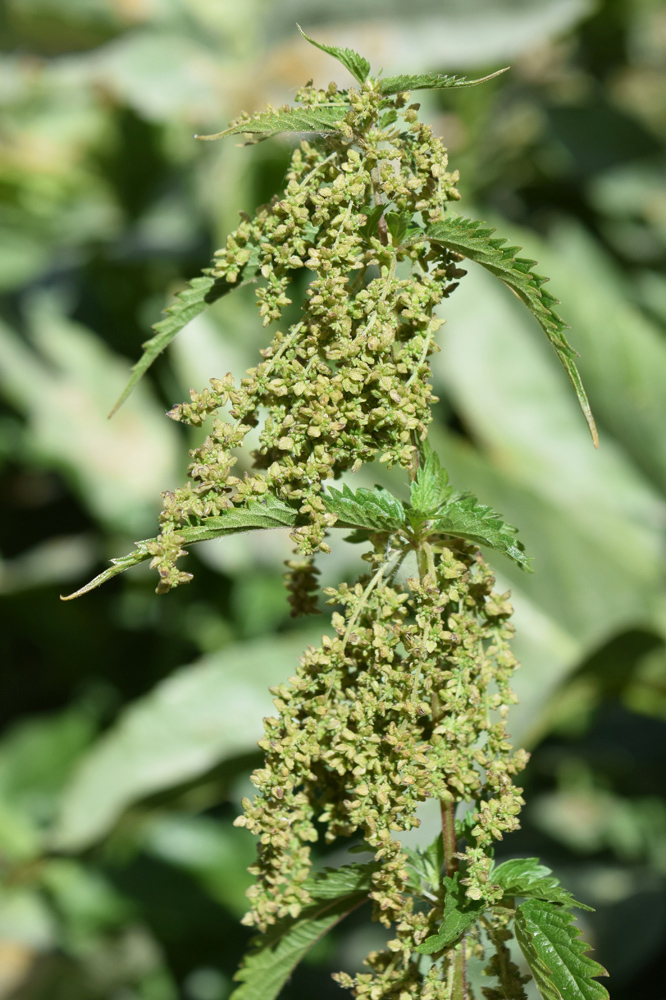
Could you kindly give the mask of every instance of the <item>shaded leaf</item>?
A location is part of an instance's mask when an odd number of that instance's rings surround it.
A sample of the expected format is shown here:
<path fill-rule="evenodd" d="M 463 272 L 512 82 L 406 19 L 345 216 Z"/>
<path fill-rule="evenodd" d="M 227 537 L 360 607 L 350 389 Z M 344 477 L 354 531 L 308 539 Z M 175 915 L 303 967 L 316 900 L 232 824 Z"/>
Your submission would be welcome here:
<path fill-rule="evenodd" d="M 430 226 L 418 237 L 411 237 L 413 242 L 426 238 L 479 263 L 506 283 L 528 307 L 538 321 L 554 348 L 573 385 L 590 430 L 594 443 L 598 446 L 598 435 L 585 390 L 574 360 L 576 354 L 563 333 L 568 328 L 553 308 L 558 302 L 543 286 L 548 279 L 533 272 L 532 268 L 536 261 L 516 256 L 519 247 L 505 247 L 506 239 L 493 237 L 494 228 L 485 228 L 483 223 L 450 214 L 445 221 Z"/>
<path fill-rule="evenodd" d="M 500 515 L 490 507 L 480 504 L 476 498 L 470 496 L 454 500 L 442 507 L 431 523 L 431 530 L 469 540 L 503 553 L 527 571 L 531 571 L 530 562 L 524 551 L 524 546 L 515 537 L 517 529 L 503 521 Z"/>
<path fill-rule="evenodd" d="M 210 135 L 197 135 L 196 138 L 207 141 L 215 140 L 229 135 L 249 133 L 253 134 L 272 135 L 282 132 L 308 132 L 331 133 L 337 131 L 337 124 L 344 119 L 351 107 L 347 104 L 299 107 L 286 107 L 279 109 L 271 109 L 256 113 L 232 125 L 218 133 Z"/>
<path fill-rule="evenodd" d="M 297 27 L 302 36 L 312 45 L 338 59 L 355 78 L 358 82 L 363 83 L 366 79 L 370 71 L 370 65 L 367 59 L 366 59 L 352 49 L 327 45 L 317 42 L 306 34 L 297 23 Z"/>
<path fill-rule="evenodd" d="M 174 302 L 164 310 L 165 318 L 153 325 L 155 335 L 143 344 L 144 351 L 140 359 L 132 368 L 132 374 L 125 388 L 109 414 L 110 417 L 116 412 L 154 361 L 182 329 L 208 306 L 234 289 L 242 286 L 254 278 L 259 268 L 258 248 L 254 248 L 254 252 L 241 270 L 237 281 L 233 283 L 223 279 L 213 277 L 208 270 L 191 280 L 187 287 L 177 294 Z"/>
<path fill-rule="evenodd" d="M 283 919 L 265 934 L 255 939 L 253 948 L 245 957 L 235 979 L 243 983 L 233 993 L 230 1000 L 274 1000 L 295 967 L 317 941 L 349 913 L 363 903 L 372 887 L 372 875 L 377 866 L 371 863 L 344 867 L 336 870 L 331 869 L 309 880 L 306 885 L 313 895 L 315 902 L 302 911 L 298 917 Z"/>
<path fill-rule="evenodd" d="M 435 891 L 439 889 L 441 874 L 444 863 L 444 850 L 442 834 L 438 833 L 432 843 L 427 848 L 406 849 L 409 858 L 408 869 L 411 869 L 409 885 L 416 891 L 420 891 L 423 882 L 428 890 Z"/>
<path fill-rule="evenodd" d="M 403 504 L 385 489 L 377 487 L 373 490 L 361 488 L 355 493 L 345 484 L 341 492 L 332 488 L 322 498 L 328 511 L 337 515 L 336 526 L 368 529 L 378 531 L 395 531 L 405 523 L 405 512 Z"/>
<path fill-rule="evenodd" d="M 590 948 L 580 937 L 580 929 L 572 925 L 573 917 L 569 912 L 552 903 L 529 899 L 518 907 L 515 918 L 515 934 L 543 1000 L 607 1000 L 608 993 L 604 986 L 596 981 L 596 977 L 608 975 L 607 971 L 598 963 L 584 954 Z"/>
<path fill-rule="evenodd" d="M 394 245 L 399 245 L 404 239 L 413 221 L 412 213 L 406 212 L 402 213 L 396 212 L 386 212 L 385 217 L 386 224 Z"/>
<path fill-rule="evenodd" d="M 543 900 L 569 907 L 574 907 L 593 912 L 593 908 L 575 900 L 571 894 L 561 886 L 558 879 L 553 875 L 552 870 L 542 864 L 535 858 L 509 860 L 503 863 L 491 872 L 489 878 L 503 889 L 506 896 L 521 896 Z"/>
<path fill-rule="evenodd" d="M 384 95 L 390 95 L 420 89 L 444 89 L 470 87 L 486 82 L 506 72 L 509 67 L 505 67 L 485 77 L 474 80 L 470 80 L 463 76 L 440 74 L 403 75 L 386 78 L 380 81 L 379 86 L 380 92 Z"/>
<path fill-rule="evenodd" d="M 445 905 L 442 921 L 436 934 L 425 940 L 416 950 L 421 954 L 433 954 L 451 946 L 474 924 L 487 905 L 485 900 L 471 900 L 465 894 L 464 888 L 459 881 L 459 875 L 457 874 L 452 877 L 441 880 L 446 887 Z"/>
<path fill-rule="evenodd" d="M 368 206 L 363 209 L 363 213 L 366 217 L 366 223 L 358 231 L 367 239 L 377 235 L 377 226 L 386 208 L 385 204 L 379 204 L 374 206 Z"/>

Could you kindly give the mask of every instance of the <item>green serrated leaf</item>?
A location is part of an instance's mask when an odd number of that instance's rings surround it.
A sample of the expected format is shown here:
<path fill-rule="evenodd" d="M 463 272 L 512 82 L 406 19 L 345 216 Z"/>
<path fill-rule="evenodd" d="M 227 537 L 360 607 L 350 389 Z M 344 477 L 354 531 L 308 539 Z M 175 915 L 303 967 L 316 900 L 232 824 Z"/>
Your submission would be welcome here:
<path fill-rule="evenodd" d="M 337 131 L 337 124 L 344 118 L 352 106 L 342 103 L 338 105 L 322 105 L 302 107 L 287 107 L 280 109 L 271 109 L 256 113 L 218 133 L 210 135 L 198 135 L 194 138 L 206 141 L 212 141 L 230 135 L 246 133 L 250 134 L 273 135 L 283 132 L 308 132 L 331 133 Z"/>
<path fill-rule="evenodd" d="M 76 592 L 66 596 L 61 595 L 60 599 L 64 601 L 72 600 L 85 594 L 100 586 L 117 575 L 150 558 L 151 554 L 146 547 L 154 538 L 134 543 L 137 550 L 124 556 L 111 559 L 112 566 L 98 575 L 87 584 Z"/>
<path fill-rule="evenodd" d="M 377 226 L 382 215 L 387 207 L 383 203 L 375 206 L 368 206 L 363 209 L 363 213 L 366 217 L 367 221 L 358 231 L 367 239 L 377 235 Z"/>
<path fill-rule="evenodd" d="M 441 881 L 447 888 L 444 911 L 441 923 L 436 934 L 425 940 L 416 950 L 421 954 L 433 954 L 451 946 L 475 923 L 487 905 L 485 900 L 472 900 L 465 896 L 464 887 L 460 885 L 458 873 L 451 878 L 445 878 Z"/>
<path fill-rule="evenodd" d="M 489 547 L 506 555 L 527 571 L 531 571 L 530 562 L 524 551 L 523 544 L 515 539 L 517 529 L 503 521 L 500 515 L 490 507 L 483 505 L 474 497 L 468 496 L 451 501 L 441 508 L 431 523 L 431 531 L 450 535 L 472 541 L 480 545 Z"/>
<path fill-rule="evenodd" d="M 451 214 L 443 221 L 428 227 L 422 235 L 413 235 L 412 242 L 420 241 L 424 237 L 479 263 L 506 283 L 528 307 L 541 326 L 555 350 L 573 385 L 596 448 L 598 444 L 598 434 L 587 396 L 574 360 L 576 353 L 563 334 L 567 327 L 554 308 L 558 301 L 543 287 L 547 279 L 531 271 L 535 261 L 515 256 L 520 247 L 505 247 L 506 239 L 492 237 L 496 229 L 484 227 L 484 223 Z"/>
<path fill-rule="evenodd" d="M 165 318 L 154 325 L 155 335 L 143 344 L 143 353 L 140 359 L 132 368 L 132 374 L 123 392 L 110 412 L 109 417 L 113 416 L 154 361 L 181 330 L 207 307 L 231 291 L 246 284 L 254 278 L 259 268 L 259 247 L 253 247 L 249 259 L 240 271 L 238 280 L 233 283 L 221 278 L 215 278 L 209 270 L 191 280 L 189 284 L 184 290 L 177 294 L 174 302 L 164 310 Z"/>
<path fill-rule="evenodd" d="M 444 89 L 470 87 L 486 82 L 506 72 L 509 67 L 505 67 L 485 77 L 469 81 L 465 76 L 437 74 L 403 75 L 386 78 L 379 81 L 380 94 L 388 95 L 420 89 Z"/>
<path fill-rule="evenodd" d="M 535 858 L 509 860 L 503 863 L 492 871 L 489 878 L 503 889 L 506 896 L 521 896 L 543 900 L 559 904 L 565 907 L 574 907 L 593 912 L 593 908 L 575 900 L 570 892 L 564 889 L 548 867 L 544 866 Z"/>
<path fill-rule="evenodd" d="M 386 224 L 394 245 L 400 245 L 403 241 L 409 229 L 413 222 L 411 213 L 386 212 L 385 216 Z"/>
<path fill-rule="evenodd" d="M 425 516 L 435 514 L 449 498 L 452 492 L 447 471 L 441 467 L 439 458 L 425 442 L 423 456 L 416 474 L 416 478 L 411 485 L 410 500 L 413 510 Z"/>
<path fill-rule="evenodd" d="M 316 901 L 302 912 L 299 917 L 282 920 L 261 937 L 255 939 L 253 948 L 245 957 L 235 979 L 242 983 L 232 994 L 230 1000 L 274 1000 L 295 967 L 317 941 L 342 919 L 365 901 L 372 886 L 372 875 L 377 866 L 371 863 L 329 870 L 305 883 Z"/>
<path fill-rule="evenodd" d="M 212 539 L 226 535 L 252 530 L 295 526 L 301 519 L 297 510 L 268 493 L 263 499 L 249 499 L 245 506 L 228 508 L 218 515 L 205 518 L 200 525 L 179 529 L 178 534 L 184 538 L 186 544 Z"/>
<path fill-rule="evenodd" d="M 415 891 L 419 891 L 424 883 L 429 890 L 436 892 L 439 888 L 442 870 L 444 863 L 444 850 L 442 834 L 440 832 L 427 848 L 405 849 L 409 859 L 408 868 L 410 872 L 409 884 Z"/>
<path fill-rule="evenodd" d="M 395 531 L 402 527 L 405 522 L 405 510 L 403 504 L 385 489 L 377 487 L 373 490 L 359 489 L 355 493 L 345 484 L 341 492 L 330 487 L 328 494 L 322 496 L 326 509 L 337 516 L 336 526 L 367 529 L 375 531 Z"/>
<path fill-rule="evenodd" d="M 339 60 L 358 82 L 363 83 L 366 79 L 370 71 L 370 65 L 367 59 L 366 59 L 356 52 L 348 48 L 343 49 L 336 46 L 331 46 L 320 43 L 311 38 L 303 31 L 301 27 L 297 23 L 297 27 L 302 36 L 312 45 Z"/>
<path fill-rule="evenodd" d="M 381 118 L 378 123 L 379 129 L 383 130 L 388 128 L 389 126 L 397 121 L 398 117 L 397 111 L 393 109 L 386 112 Z"/>
<path fill-rule="evenodd" d="M 586 956 L 589 946 L 581 939 L 579 928 L 572 924 L 573 918 L 569 912 L 556 904 L 530 899 L 518 907 L 515 918 L 515 931 L 517 939 L 543 1000 L 608 1000 L 608 993 L 604 986 L 596 981 L 596 977 L 608 975 L 607 971 L 597 962 Z"/>
<path fill-rule="evenodd" d="M 262 499 L 249 499 L 245 506 L 229 508 L 219 515 L 206 518 L 198 525 L 180 528 L 178 534 L 185 545 L 217 538 L 250 530 L 284 527 L 292 527 L 304 519 L 298 515 L 298 511 L 269 494 Z M 112 560 L 113 565 L 76 592 L 60 599 L 69 600 L 77 598 L 100 586 L 108 580 L 143 561 L 152 557 L 147 547 L 158 539 L 154 538 L 136 542 L 137 551 Z"/>

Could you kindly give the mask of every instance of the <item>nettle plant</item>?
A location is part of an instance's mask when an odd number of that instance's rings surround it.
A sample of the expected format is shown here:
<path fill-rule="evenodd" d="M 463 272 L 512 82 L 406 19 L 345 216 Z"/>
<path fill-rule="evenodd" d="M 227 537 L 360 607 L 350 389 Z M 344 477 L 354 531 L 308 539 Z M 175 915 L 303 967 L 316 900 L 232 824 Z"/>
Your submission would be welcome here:
<path fill-rule="evenodd" d="M 169 412 L 172 418 L 197 427 L 212 417 L 211 433 L 191 454 L 188 484 L 164 495 L 159 531 L 77 593 L 81 594 L 145 559 L 159 572 L 158 594 L 191 580 L 177 565 L 191 543 L 244 531 L 288 526 L 297 551 L 287 565 L 286 583 L 293 615 L 317 613 L 317 552 L 327 553 L 334 529 L 344 529 L 351 541 L 370 545 L 361 557 L 368 569 L 354 582 L 323 590 L 333 610 L 330 632 L 305 652 L 293 677 L 274 689 L 276 716 L 265 719 L 264 765 L 251 776 L 258 793 L 236 822 L 256 835 L 259 846 L 246 922 L 260 931 L 241 965 L 234 1000 L 271 1000 L 310 947 L 346 915 L 369 899 L 373 918 L 387 928 L 387 945 L 365 959 L 368 972 L 335 975 L 340 986 L 367 1000 L 465 1000 L 473 995 L 467 970 L 469 957 L 486 958 L 486 1000 L 519 1000 L 526 982 L 507 943 L 515 937 L 543 1000 L 601 1000 L 609 995 L 596 978 L 607 973 L 587 955 L 570 910 L 581 907 L 536 858 L 493 863 L 494 844 L 519 826 L 522 793 L 512 780 L 528 761 L 526 752 L 512 749 L 506 730 L 514 669 L 510 595 L 493 592 L 494 578 L 479 549 L 492 548 L 529 569 L 523 547 L 500 515 L 468 494 L 455 492 L 427 440 L 433 405 L 429 362 L 442 321 L 436 312 L 464 275 L 462 260 L 477 261 L 508 285 L 533 312 L 570 377 L 596 443 L 594 422 L 555 303 L 533 265 L 491 230 L 450 210 L 459 197 L 443 144 L 421 120 L 409 91 L 471 86 L 485 81 L 438 75 L 371 77 L 369 63 L 355 52 L 308 41 L 339 59 L 359 83 L 346 91 L 307 84 L 296 96 L 297 105 L 242 115 L 216 137 L 247 133 L 260 137 L 286 132 L 314 134 L 293 150 L 284 190 L 239 223 L 208 269 L 182 292 L 155 329 L 124 396 L 186 322 L 229 291 L 253 281 L 260 317 L 277 327 L 258 364 L 238 380 L 229 373 Z M 329 483 L 373 460 L 405 470 L 404 497 L 376 489 L 331 488 Z M 312 872 L 311 844 L 356 837 L 355 850 L 373 853 L 373 860 Z M 430 846 L 412 851 L 401 845 L 400 834 L 419 825 L 418 807 L 430 798 L 439 801 L 442 831 Z M 295 275 L 308 275 L 299 319 L 288 327 L 281 322 Z M 257 425 L 261 429 L 250 472 L 234 476 L 237 451 Z"/>

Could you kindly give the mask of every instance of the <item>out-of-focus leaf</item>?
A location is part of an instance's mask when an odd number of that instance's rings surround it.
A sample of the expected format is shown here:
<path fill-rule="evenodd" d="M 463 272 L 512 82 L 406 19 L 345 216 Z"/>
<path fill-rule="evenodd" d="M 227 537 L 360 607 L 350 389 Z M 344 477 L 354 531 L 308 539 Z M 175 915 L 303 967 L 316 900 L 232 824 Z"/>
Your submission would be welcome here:
<path fill-rule="evenodd" d="M 596 104 L 579 107 L 575 105 L 554 106 L 548 109 L 549 131 L 567 150 L 571 158 L 575 173 L 593 174 L 629 160 L 649 157 L 659 153 L 661 143 L 635 118 L 625 113 L 616 106 L 600 101 Z"/>
<path fill-rule="evenodd" d="M 57 939 L 56 921 L 41 895 L 32 889 L 20 887 L 9 889 L 5 888 L 0 898 L 0 941 L 13 941 L 25 943 L 37 950 L 46 949 L 53 946 Z"/>
<path fill-rule="evenodd" d="M 76 762 L 91 743 L 96 729 L 94 718 L 84 709 L 74 705 L 65 711 L 51 716 L 40 716 L 19 722 L 6 733 L 0 745 L 0 797 L 3 803 L 19 811 L 38 825 L 44 825 L 51 819 L 57 806 L 58 798 Z"/>
<path fill-rule="evenodd" d="M 560 36 L 593 10 L 593 0 L 518 0 L 508 5 L 502 0 L 480 0 L 472 7 L 463 0 L 450 0 L 444 9 L 440 0 L 420 0 L 407 8 L 401 0 L 383 0 L 379 20 L 376 0 L 337 0 L 333 9 L 329 0 L 284 0 L 268 11 L 268 33 L 292 38 L 294 22 L 317 24 L 319 31 L 325 26 L 327 40 L 332 43 L 352 45 L 367 56 L 373 66 L 383 66 L 395 72 L 414 74 L 442 67 L 455 70 L 503 64 L 532 49 Z"/>
<path fill-rule="evenodd" d="M 666 876 L 666 804 L 657 796 L 645 796 L 626 798 L 588 783 L 541 795 L 533 801 L 530 807 L 532 823 L 571 850 L 584 855 L 602 851 L 612 851 L 623 863 L 646 864 L 655 872 Z"/>
<path fill-rule="evenodd" d="M 245 892 L 253 880 L 246 870 L 256 857 L 256 846 L 246 831 L 208 817 L 172 814 L 157 817 L 143 834 L 142 848 L 155 856 L 192 874 L 209 894 L 240 917 L 246 912 L 248 903 Z"/>
<path fill-rule="evenodd" d="M 0 231 L 0 291 L 4 292 L 13 288 L 18 287 L 34 279 L 46 266 L 50 257 L 49 247 L 45 243 L 43 239 L 33 238 L 29 234 L 17 229 L 12 230 L 4 227 Z"/>
<path fill-rule="evenodd" d="M 271 703 L 267 689 L 292 671 L 295 660 L 315 632 L 300 631 L 284 636 L 230 647 L 180 671 L 163 681 L 148 695 L 128 707 L 115 725 L 93 746 L 77 770 L 63 796 L 59 818 L 53 836 L 53 846 L 68 852 L 84 848 L 106 833 L 130 804 L 144 797 L 201 776 L 225 759 L 252 751 L 261 735 L 261 718 L 270 711 Z"/>
<path fill-rule="evenodd" d="M 58 75 L 83 88 L 101 88 L 119 104 L 130 107 L 145 120 L 160 123 L 171 123 L 178 120 L 194 124 L 198 121 L 208 120 L 219 114 L 225 87 L 229 82 L 225 72 L 226 66 L 217 53 L 185 31 L 166 31 L 147 27 L 125 33 L 101 47 L 60 60 Z"/>
<path fill-rule="evenodd" d="M 41 296 L 28 302 L 33 347 L 27 345 L 6 324 L 0 324 L 0 393 L 26 417 L 33 458 L 63 473 L 73 483 L 83 502 L 95 516 L 110 527 L 136 535 L 154 524 L 155 499 L 166 484 L 176 481 L 177 432 L 145 389 L 112 423 L 107 420 L 108 404 L 117 396 L 125 379 L 126 364 L 112 353 L 87 329 L 66 319 L 50 296 Z"/>
<path fill-rule="evenodd" d="M 0 595 L 15 593 L 75 579 L 90 570 L 96 559 L 95 545 L 89 536 L 76 535 L 51 539 L 10 560 L 3 561 L 0 557 Z"/>
<path fill-rule="evenodd" d="M 46 861 L 40 873 L 40 883 L 55 905 L 65 924 L 66 945 L 70 948 L 81 949 L 95 944 L 99 934 L 116 930 L 132 917 L 132 907 L 99 871 L 68 858 L 57 858 Z"/>
<path fill-rule="evenodd" d="M 601 421 L 641 470 L 666 496 L 666 435 L 662 432 L 666 422 L 666 344 L 662 333 L 632 303 L 622 275 L 580 227 L 569 224 L 556 230 L 551 246 L 544 244 L 541 257 L 558 284 L 567 288 L 564 316 L 575 328 L 581 355 L 580 365 Z"/>

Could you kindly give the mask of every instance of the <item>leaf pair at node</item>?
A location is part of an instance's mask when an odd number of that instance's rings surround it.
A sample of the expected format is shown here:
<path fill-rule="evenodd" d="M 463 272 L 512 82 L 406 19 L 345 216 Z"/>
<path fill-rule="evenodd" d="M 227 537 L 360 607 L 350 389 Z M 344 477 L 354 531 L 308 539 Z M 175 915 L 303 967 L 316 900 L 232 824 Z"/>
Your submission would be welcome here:
<path fill-rule="evenodd" d="M 432 74 L 402 75 L 379 80 L 379 92 L 387 96 L 418 89 L 448 89 L 474 86 L 488 81 L 506 72 L 508 66 L 482 78 L 473 81 L 458 75 Z M 351 49 L 322 44 L 311 38 L 297 25 L 301 34 L 310 44 L 336 58 L 351 74 L 361 84 L 365 82 L 370 72 L 370 65 L 367 59 Z"/>
<path fill-rule="evenodd" d="M 382 488 L 376 486 L 374 490 L 360 489 L 354 492 L 346 485 L 340 490 L 330 488 L 323 498 L 327 510 L 337 516 L 336 527 L 354 528 L 350 541 L 363 542 L 373 533 L 384 532 L 389 534 L 400 533 L 408 539 L 415 541 L 435 536 L 449 536 L 466 540 L 501 552 L 526 570 L 531 571 L 530 562 L 524 551 L 524 547 L 515 537 L 517 529 L 502 520 L 501 516 L 490 507 L 481 504 L 471 495 L 453 495 L 446 470 L 442 468 L 438 456 L 426 447 L 423 459 L 411 485 L 410 504 L 404 503 Z"/>

